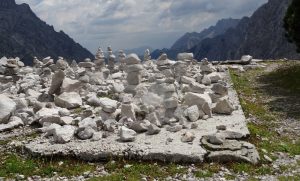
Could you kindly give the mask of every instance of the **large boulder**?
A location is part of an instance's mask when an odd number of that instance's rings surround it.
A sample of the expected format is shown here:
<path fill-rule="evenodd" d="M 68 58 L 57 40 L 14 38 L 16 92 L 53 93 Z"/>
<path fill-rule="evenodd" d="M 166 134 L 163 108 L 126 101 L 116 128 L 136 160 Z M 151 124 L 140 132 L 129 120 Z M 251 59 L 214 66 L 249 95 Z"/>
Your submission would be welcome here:
<path fill-rule="evenodd" d="M 79 94 L 75 92 L 66 92 L 62 94 L 61 95 L 56 97 L 55 100 L 55 104 L 60 107 L 70 109 L 77 108 L 81 106 L 82 104 L 82 100 Z"/>
<path fill-rule="evenodd" d="M 16 109 L 16 105 L 17 106 L 15 102 L 11 99 L 5 95 L 1 94 L 0 95 L 0 124 L 7 123 L 9 119 L 12 114 Z"/>
<path fill-rule="evenodd" d="M 200 94 L 188 92 L 184 97 L 184 104 L 190 106 L 197 105 L 200 110 L 202 110 L 202 106 L 206 103 L 210 105 L 211 103 L 212 105 L 212 101 L 209 95 L 207 94 Z"/>

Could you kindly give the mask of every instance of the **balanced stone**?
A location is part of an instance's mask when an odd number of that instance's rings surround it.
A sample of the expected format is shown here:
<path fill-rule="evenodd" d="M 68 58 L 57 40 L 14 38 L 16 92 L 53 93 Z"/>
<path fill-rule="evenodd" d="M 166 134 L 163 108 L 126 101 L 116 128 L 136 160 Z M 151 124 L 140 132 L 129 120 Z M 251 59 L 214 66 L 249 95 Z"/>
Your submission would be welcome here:
<path fill-rule="evenodd" d="M 113 53 L 112 49 L 110 46 L 107 48 L 108 58 L 108 69 L 111 71 L 113 71 L 115 67 L 115 61 L 116 57 Z"/>
<path fill-rule="evenodd" d="M 98 70 L 103 70 L 101 69 L 105 67 L 105 58 L 104 53 L 100 47 L 97 51 L 97 53 L 96 53 L 94 62 L 95 64 L 95 69 Z"/>

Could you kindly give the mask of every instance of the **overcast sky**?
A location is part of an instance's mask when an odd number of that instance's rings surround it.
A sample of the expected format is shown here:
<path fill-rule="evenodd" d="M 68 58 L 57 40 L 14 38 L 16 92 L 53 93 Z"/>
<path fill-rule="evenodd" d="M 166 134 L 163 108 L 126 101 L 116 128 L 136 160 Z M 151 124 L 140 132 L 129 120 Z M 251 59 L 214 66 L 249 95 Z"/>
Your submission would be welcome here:
<path fill-rule="evenodd" d="M 186 32 L 199 32 L 203 29 L 216 23 L 219 19 L 232 17 L 233 18 L 240 18 L 244 16 L 250 16 L 258 7 L 267 2 L 267 0 L 16 0 L 17 3 L 26 3 L 30 5 L 33 10 L 41 19 L 54 26 L 57 31 L 62 30 L 93 53 L 100 46 L 103 48 L 111 45 L 113 49 L 127 49 L 134 48 L 146 45 L 155 48 L 169 47 L 181 36 Z"/>

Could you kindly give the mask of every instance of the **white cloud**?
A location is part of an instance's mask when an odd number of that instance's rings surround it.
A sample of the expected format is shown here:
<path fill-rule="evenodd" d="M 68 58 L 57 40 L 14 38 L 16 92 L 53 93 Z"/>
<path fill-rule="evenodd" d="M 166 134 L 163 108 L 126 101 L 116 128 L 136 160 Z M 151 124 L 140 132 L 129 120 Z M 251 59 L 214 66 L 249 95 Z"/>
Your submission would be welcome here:
<path fill-rule="evenodd" d="M 157 48 L 168 47 L 180 36 L 186 32 L 196 31 L 200 31 L 208 26 L 215 24 L 218 19 L 231 17 L 236 18 L 240 18 L 243 16 L 248 16 L 256 9 L 268 0 L 15 0 L 19 3 L 26 3 L 30 5 L 33 10 L 41 19 L 54 26 L 56 30 L 62 30 L 91 51 L 94 52 L 98 46 L 107 47 L 105 46 L 112 45 L 114 49 L 132 48 L 147 45 Z"/>

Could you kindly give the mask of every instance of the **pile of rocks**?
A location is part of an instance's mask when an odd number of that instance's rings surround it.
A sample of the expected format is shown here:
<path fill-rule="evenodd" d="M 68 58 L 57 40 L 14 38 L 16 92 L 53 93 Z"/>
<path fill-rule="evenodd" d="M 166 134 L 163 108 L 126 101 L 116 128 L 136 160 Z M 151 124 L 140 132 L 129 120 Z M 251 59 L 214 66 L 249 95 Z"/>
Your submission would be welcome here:
<path fill-rule="evenodd" d="M 0 67 L 7 69 L 14 69 L 14 75 L 18 75 L 21 79 L 7 81 L 9 76 L 5 71 L 0 73 L 2 77 L 0 81 L 0 133 L 20 126 L 38 123 L 40 126 L 39 130 L 49 143 L 58 144 L 66 144 L 77 140 L 96 141 L 106 141 L 111 143 L 135 142 L 139 144 L 142 138 L 147 135 L 147 139 L 152 140 L 168 138 L 167 144 L 171 144 L 172 140 L 178 137 L 183 146 L 197 144 L 207 145 L 213 148 L 209 143 L 219 145 L 223 143 L 216 141 L 206 141 L 205 135 L 219 131 L 216 127 L 225 124 L 231 125 L 232 121 L 218 122 L 216 118 L 235 116 L 243 116 L 238 106 L 238 102 L 231 100 L 228 83 L 225 79 L 225 72 L 217 72 L 217 68 L 205 59 L 196 64 L 191 53 L 183 53 L 178 55 L 178 61 L 169 60 L 166 54 L 162 54 L 155 63 L 150 59 L 149 50 L 145 50 L 144 65 L 136 54 L 125 55 L 121 50 L 118 57 L 119 64 L 115 64 L 115 59 L 111 47 L 108 47 L 108 65 L 105 65 L 105 58 L 101 49 L 98 50 L 93 62 L 89 59 L 79 63 L 73 62 L 70 66 L 61 56 L 56 63 L 49 57 L 39 61 L 36 57 L 33 61 L 34 67 L 26 67 L 17 61 L 1 59 Z M 229 139 L 243 139 L 248 133 L 243 120 L 239 123 L 234 123 L 236 127 L 232 126 L 232 132 L 243 130 L 240 137 Z M 214 125 L 207 128 L 201 126 L 205 122 Z M 256 158 L 242 159 L 253 163 L 256 162 Z M 249 150 L 254 152 L 255 148 L 248 145 Z M 238 149 L 246 150 L 242 145 Z M 200 143 L 195 143 L 196 137 Z"/>

